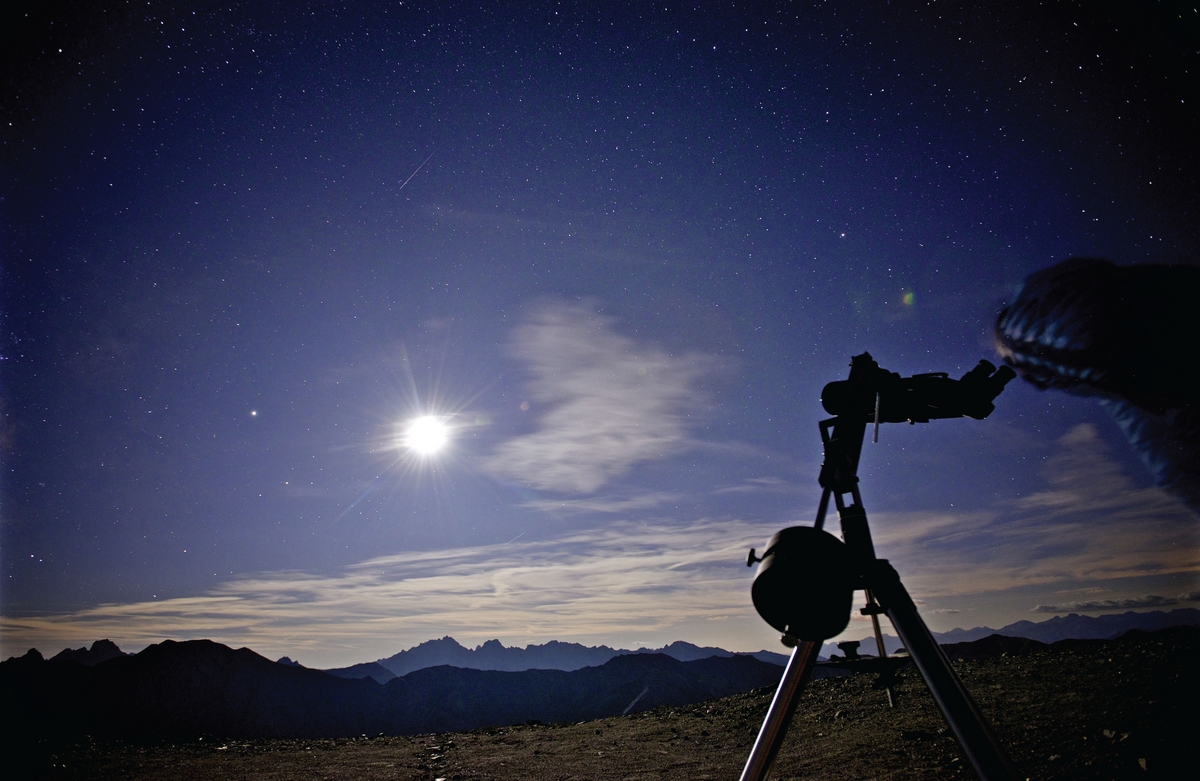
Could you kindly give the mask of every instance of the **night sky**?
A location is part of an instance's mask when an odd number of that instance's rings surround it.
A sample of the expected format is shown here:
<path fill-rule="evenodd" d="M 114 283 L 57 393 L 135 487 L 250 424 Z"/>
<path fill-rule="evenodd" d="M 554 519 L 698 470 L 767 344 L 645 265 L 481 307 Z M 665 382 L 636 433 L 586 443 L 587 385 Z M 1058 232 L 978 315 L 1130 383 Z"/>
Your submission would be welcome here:
<path fill-rule="evenodd" d="M 893 372 L 963 372 L 996 354 L 991 327 L 1026 275 L 1074 255 L 1132 263 L 1195 263 L 1200 257 L 1200 17 L 1190 4 L 1057 2 L 696 4 L 540 3 L 166 3 L 156 2 L 20 3 L 4 12 L 2 117 L 2 449 L 0 653 L 53 652 L 107 636 L 129 651 L 162 639 L 206 638 L 321 667 L 368 661 L 447 633 L 464 643 L 572 641 L 628 647 L 681 640 L 738 650 L 783 649 L 751 606 L 746 552 L 783 526 L 812 522 L 818 497 L 820 390 L 864 350 Z M 1096 402 L 1012 382 L 989 419 L 886 426 L 864 450 L 861 487 L 879 555 L 894 562 L 934 630 L 1200 602 L 1200 524 L 1192 511 L 1160 489 Z M 405 446 L 405 424 L 424 414 L 448 425 L 448 446 L 426 457 Z M 856 616 L 847 636 L 865 637 L 870 627 Z"/>

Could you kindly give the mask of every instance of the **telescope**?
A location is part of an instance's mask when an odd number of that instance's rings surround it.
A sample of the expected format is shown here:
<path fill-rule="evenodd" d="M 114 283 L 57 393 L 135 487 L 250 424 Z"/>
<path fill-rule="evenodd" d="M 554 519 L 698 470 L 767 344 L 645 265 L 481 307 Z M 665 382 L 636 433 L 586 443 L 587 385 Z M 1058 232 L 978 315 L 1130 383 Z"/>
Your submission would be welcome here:
<path fill-rule="evenodd" d="M 944 418 L 967 417 L 982 420 L 994 410 L 993 401 L 1016 374 L 1007 365 L 999 370 L 985 359 L 958 380 L 953 380 L 945 373 L 927 373 L 904 377 L 881 368 L 865 354 L 870 363 L 860 368 L 859 375 L 846 380 L 829 382 L 822 391 L 821 402 L 826 411 L 835 416 L 874 418 L 876 423 L 921 422 Z"/>
<path fill-rule="evenodd" d="M 814 525 L 783 528 L 771 538 L 761 557 L 751 548 L 746 565 L 760 564 L 752 588 L 752 601 L 761 617 L 782 634 L 782 642 L 794 649 L 742 774 L 741 781 L 763 781 L 776 755 L 823 641 L 842 633 L 850 622 L 854 591 L 865 591 L 866 604 L 861 613 L 870 616 L 884 675 L 889 669 L 878 616 L 886 613 L 981 781 L 1011 781 L 1014 777 L 1011 762 L 919 614 L 914 603 L 889 561 L 876 557 L 859 489 L 857 471 L 867 424 L 873 422 L 875 442 L 880 424 L 964 417 L 982 420 L 994 410 L 993 402 L 1016 373 L 1008 367 L 998 368 L 984 360 L 956 381 L 944 373 L 917 374 L 907 378 L 881 368 L 867 352 L 853 358 L 848 379 L 827 384 L 821 395 L 822 406 L 835 417 L 819 422 L 825 455 L 818 480 L 823 489 Z M 823 529 L 831 496 L 837 509 L 842 535 L 841 539 Z M 890 682 L 887 688 L 889 704 L 894 704 Z"/>

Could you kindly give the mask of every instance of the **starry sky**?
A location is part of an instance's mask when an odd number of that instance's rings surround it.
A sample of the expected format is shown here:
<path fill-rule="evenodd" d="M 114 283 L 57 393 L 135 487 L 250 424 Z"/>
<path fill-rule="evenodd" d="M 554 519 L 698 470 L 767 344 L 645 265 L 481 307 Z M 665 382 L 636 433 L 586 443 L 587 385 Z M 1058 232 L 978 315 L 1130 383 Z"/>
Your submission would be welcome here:
<path fill-rule="evenodd" d="M 566 641 L 629 647 L 683 640 L 737 650 L 780 649 L 776 633 L 753 612 L 745 553 L 783 526 L 812 522 L 818 497 L 820 390 L 864 350 L 897 373 L 962 372 L 996 355 L 990 329 L 1026 274 L 1075 255 L 1132 263 L 1195 263 L 1200 256 L 1200 15 L 1184 3 L 470 3 L 131 3 L 19 3 L 3 12 L 2 243 L 0 653 L 53 652 L 108 636 L 129 651 L 159 640 L 204 637 L 321 667 L 368 661 L 447 633 L 466 644 Z M 1012 382 L 989 419 L 886 426 L 864 450 L 861 486 L 879 554 L 895 563 L 933 630 L 1193 604 L 1200 600 L 1200 525 L 1192 511 L 1159 489 L 1098 404 Z M 448 447 L 425 458 L 404 447 L 404 425 L 431 414 L 449 426 Z M 865 637 L 870 627 L 856 616 L 846 636 Z"/>

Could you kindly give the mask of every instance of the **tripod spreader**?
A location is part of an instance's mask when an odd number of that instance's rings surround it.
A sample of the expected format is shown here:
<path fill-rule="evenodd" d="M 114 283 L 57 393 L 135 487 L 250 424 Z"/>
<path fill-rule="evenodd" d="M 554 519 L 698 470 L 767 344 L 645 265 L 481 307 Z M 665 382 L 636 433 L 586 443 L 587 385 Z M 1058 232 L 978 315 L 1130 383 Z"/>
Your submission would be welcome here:
<path fill-rule="evenodd" d="M 975 703 L 918 613 L 915 605 L 894 569 L 886 559 L 875 559 L 869 566 L 865 579 L 895 628 L 910 657 L 917 667 L 956 738 L 981 781 L 1012 781 L 1016 776 L 1009 759 Z M 803 641 L 795 647 L 741 776 L 741 781 L 762 781 L 775 758 L 797 706 L 799 695 L 816 659 L 822 641 Z"/>
<path fill-rule="evenodd" d="M 876 559 L 868 577 L 874 588 L 874 594 L 885 610 L 905 648 L 925 680 L 930 691 L 961 747 L 982 781 L 1007 781 L 1016 777 L 1010 761 L 979 709 L 920 616 L 914 603 L 901 581 L 897 572 L 886 559 Z"/>

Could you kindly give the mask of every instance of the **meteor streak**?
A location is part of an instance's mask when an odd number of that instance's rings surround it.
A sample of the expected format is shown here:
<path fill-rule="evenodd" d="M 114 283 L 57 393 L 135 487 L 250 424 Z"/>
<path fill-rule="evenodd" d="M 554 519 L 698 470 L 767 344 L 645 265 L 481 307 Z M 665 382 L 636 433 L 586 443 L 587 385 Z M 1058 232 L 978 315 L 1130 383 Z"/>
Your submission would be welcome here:
<path fill-rule="evenodd" d="M 404 189 L 404 188 L 416 175 L 433 156 L 436 152 L 438 148 L 435 147 L 434 151 L 427 157 L 401 185 L 397 192 Z"/>

